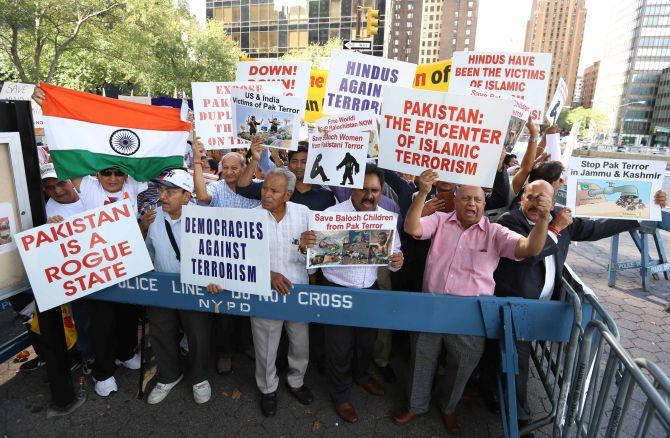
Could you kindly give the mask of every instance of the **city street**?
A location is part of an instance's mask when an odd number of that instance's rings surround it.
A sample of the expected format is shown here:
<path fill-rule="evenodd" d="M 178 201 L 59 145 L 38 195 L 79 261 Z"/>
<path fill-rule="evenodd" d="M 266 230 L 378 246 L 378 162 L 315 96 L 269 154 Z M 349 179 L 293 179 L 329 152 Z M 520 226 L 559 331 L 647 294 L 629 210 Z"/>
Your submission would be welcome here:
<path fill-rule="evenodd" d="M 259 397 L 253 379 L 253 362 L 241 353 L 234 357 L 234 373 L 228 377 L 212 376 L 213 398 L 202 407 L 195 404 L 188 386 L 181 382 L 161 405 L 151 406 L 136 399 L 138 373 L 122 369 L 117 374 L 120 392 L 106 399 L 98 397 L 89 385 L 87 403 L 70 417 L 46 420 L 45 405 L 49 397 L 43 369 L 27 373 L 17 373 L 19 366 L 10 361 L 1 365 L 0 376 L 0 431 L 10 437 L 29 436 L 219 436 L 259 437 L 338 436 L 409 436 L 424 437 L 445 435 L 445 430 L 436 408 L 407 427 L 397 427 L 392 422 L 388 413 L 404 404 L 404 384 L 386 385 L 387 394 L 385 398 L 372 397 L 356 386 L 353 392 L 353 402 L 359 414 L 359 422 L 352 425 L 343 423 L 337 416 L 327 395 L 325 378 L 312 367 L 308 370 L 307 383 L 313 390 L 316 399 L 311 406 L 302 406 L 280 385 L 279 408 L 275 418 L 265 419 L 260 412 Z M 623 344 L 633 357 L 646 357 L 656 362 L 666 372 L 670 371 L 670 315 L 664 310 L 670 296 L 670 281 L 654 281 L 651 293 L 642 292 L 638 273 L 632 270 L 620 275 L 616 288 L 607 288 L 606 267 L 609 254 L 609 239 L 599 242 L 573 244 L 568 261 L 573 268 L 598 295 L 619 326 Z M 478 398 L 462 401 L 458 410 L 464 437 L 494 437 L 501 433 L 501 424 L 497 415 L 490 413 Z M 535 378 L 529 391 L 534 410 L 538 413 L 550 407 L 537 396 L 543 391 Z M 632 260 L 637 252 L 628 236 L 622 236 L 620 260 Z M 394 366 L 403 377 L 406 371 L 402 351 L 395 351 Z M 549 436 L 550 427 L 545 427 L 538 436 Z M 670 234 L 663 232 L 668 249 Z"/>

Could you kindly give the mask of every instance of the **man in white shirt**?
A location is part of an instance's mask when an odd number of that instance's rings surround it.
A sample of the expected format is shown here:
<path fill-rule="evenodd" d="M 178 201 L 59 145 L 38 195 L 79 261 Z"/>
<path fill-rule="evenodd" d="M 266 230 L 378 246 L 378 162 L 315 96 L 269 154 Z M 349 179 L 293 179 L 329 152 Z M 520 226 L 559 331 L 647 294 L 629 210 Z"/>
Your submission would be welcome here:
<path fill-rule="evenodd" d="M 147 312 L 149 319 L 152 350 L 156 357 L 158 372 L 158 381 L 146 400 L 150 404 L 157 404 L 164 400 L 172 388 L 182 380 L 183 372 L 179 355 L 179 330 L 181 325 L 186 336 L 188 344 L 188 367 L 189 379 L 196 403 L 201 404 L 207 402 L 211 396 L 211 386 L 207 379 L 206 369 L 210 346 L 211 316 L 206 313 L 157 307 L 148 307 Z M 189 203 L 193 189 L 193 178 L 186 170 L 176 169 L 167 172 L 154 181 L 159 184 L 159 198 L 161 202 L 161 208 L 147 212 L 143 217 L 140 226 L 155 267 L 155 272 L 180 273 L 180 237 L 182 206 Z"/>
<path fill-rule="evenodd" d="M 286 168 L 275 168 L 268 172 L 262 186 L 260 208 L 266 209 L 268 218 L 268 233 L 273 254 L 270 258 L 271 282 L 273 289 L 281 295 L 289 295 L 294 284 L 308 284 L 309 279 L 305 256 L 306 248 L 303 237 L 308 227 L 308 217 L 309 209 L 304 205 L 288 202 L 295 188 L 296 176 Z M 292 395 L 303 405 L 309 405 L 313 399 L 312 391 L 303 383 L 309 359 L 309 334 L 308 323 L 252 317 L 251 322 L 255 353 L 255 376 L 257 385 L 261 393 L 261 409 L 266 418 L 275 415 L 277 406 L 276 396 L 279 382 L 275 363 L 283 326 L 285 328 L 289 339 L 287 386 Z M 219 285 L 210 285 L 207 291 L 216 292 L 223 290 Z"/>
<path fill-rule="evenodd" d="M 78 194 L 71 180 L 65 180 L 59 181 L 52 162 L 40 166 L 42 188 L 49 199 L 46 204 L 46 210 L 48 223 L 62 222 L 65 218 L 85 211 L 84 207 Z"/>
<path fill-rule="evenodd" d="M 335 404 L 336 413 L 347 422 L 356 422 L 358 418 L 354 408 L 350 401 L 352 385 L 354 381 L 370 394 L 381 396 L 385 393 L 379 382 L 370 375 L 368 370 L 372 361 L 377 329 L 345 326 L 327 325 L 325 329 L 326 366 L 330 384 L 330 392 Z M 354 189 L 349 200 L 333 206 L 325 210 L 338 212 L 355 211 L 386 211 L 378 206 L 384 181 L 384 172 L 374 164 L 368 163 L 365 170 L 364 184 L 363 189 Z M 352 267 L 322 268 L 324 279 L 323 285 L 356 288 L 377 289 L 377 266 L 353 266 Z M 389 258 L 389 270 L 398 271 L 403 265 L 403 255 L 400 249 L 400 239 L 394 239 L 393 253 Z M 316 235 L 312 232 L 304 234 L 304 241 L 308 247 L 316 245 Z"/>

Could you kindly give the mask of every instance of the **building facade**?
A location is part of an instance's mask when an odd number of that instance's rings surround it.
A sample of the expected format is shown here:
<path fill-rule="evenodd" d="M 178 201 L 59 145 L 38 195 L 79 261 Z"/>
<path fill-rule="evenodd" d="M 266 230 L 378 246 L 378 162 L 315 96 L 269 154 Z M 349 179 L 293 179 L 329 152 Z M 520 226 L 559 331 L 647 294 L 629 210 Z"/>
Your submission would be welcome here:
<path fill-rule="evenodd" d="M 585 108 L 591 108 L 593 105 L 593 99 L 595 91 L 598 78 L 599 71 L 600 61 L 596 61 L 595 63 L 588 67 L 584 70 L 581 97 L 581 105 Z"/>
<path fill-rule="evenodd" d="M 552 62 L 552 68 L 546 100 L 546 105 L 548 105 L 554 93 L 560 78 L 564 79 L 568 88 L 568 98 L 565 106 L 570 106 L 572 102 L 579 63 L 586 16 L 585 0 L 533 0 L 530 18 L 527 23 L 524 50 L 531 52 L 549 52 L 553 53 Z"/>
<path fill-rule="evenodd" d="M 389 15 L 388 57 L 414 63 L 429 63 L 451 58 L 453 51 L 474 50 L 475 43 L 479 0 L 391 0 Z"/>
<path fill-rule="evenodd" d="M 651 125 L 651 145 L 656 146 L 661 146 L 670 147 L 670 68 L 666 68 L 661 72 L 657 89 Z"/>
<path fill-rule="evenodd" d="M 325 0 L 292 2 L 293 6 L 284 6 L 271 0 L 206 0 L 206 10 L 207 18 L 217 20 L 246 53 L 250 58 L 276 58 L 293 49 L 301 49 L 315 43 L 323 44 L 332 38 L 338 37 L 343 40 L 368 39 L 366 28 L 366 12 L 368 8 L 379 10 L 379 33 L 373 37 L 373 55 L 380 56 L 384 55 L 384 29 L 386 0 Z M 358 21 L 356 12 L 359 8 Z"/>
<path fill-rule="evenodd" d="M 607 28 L 609 32 L 603 56 L 600 63 L 598 79 L 594 96 L 593 107 L 609 116 L 609 124 L 608 133 L 614 141 L 626 144 L 650 144 L 652 129 L 652 116 L 654 112 L 657 90 L 662 71 L 670 65 L 670 0 L 613 0 L 609 6 L 611 13 L 607 18 Z"/>
<path fill-rule="evenodd" d="M 576 108 L 582 106 L 582 98 L 583 84 L 584 76 L 577 76 L 575 83 L 574 91 L 573 93 L 572 108 Z"/>

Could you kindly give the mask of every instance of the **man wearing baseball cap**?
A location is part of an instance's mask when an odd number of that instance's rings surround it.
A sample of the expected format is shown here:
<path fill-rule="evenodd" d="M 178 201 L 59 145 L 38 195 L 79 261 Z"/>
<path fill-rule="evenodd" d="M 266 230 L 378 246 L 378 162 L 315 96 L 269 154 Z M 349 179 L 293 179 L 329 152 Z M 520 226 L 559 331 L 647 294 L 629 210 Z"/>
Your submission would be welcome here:
<path fill-rule="evenodd" d="M 188 376 L 196 403 L 201 404 L 207 402 L 211 396 L 211 388 L 206 375 L 206 367 L 210 344 L 211 314 L 198 312 L 155 307 L 148 307 L 147 312 L 149 317 L 151 344 L 156 357 L 158 372 L 158 382 L 149 395 L 147 400 L 149 404 L 157 404 L 164 400 L 172 388 L 178 384 L 184 377 L 179 355 L 179 328 L 182 327 L 188 342 Z M 157 272 L 180 273 L 180 234 L 182 207 L 190 202 L 193 190 L 193 178 L 186 170 L 176 169 L 165 172 L 155 181 L 159 186 L 158 190 L 161 208 L 147 212 L 142 218 L 140 226 Z"/>

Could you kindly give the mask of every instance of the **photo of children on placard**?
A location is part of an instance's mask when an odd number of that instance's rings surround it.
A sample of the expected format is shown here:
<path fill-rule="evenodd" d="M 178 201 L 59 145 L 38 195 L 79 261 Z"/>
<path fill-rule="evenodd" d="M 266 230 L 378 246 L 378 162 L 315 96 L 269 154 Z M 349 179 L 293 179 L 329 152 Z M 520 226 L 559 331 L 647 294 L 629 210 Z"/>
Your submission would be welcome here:
<path fill-rule="evenodd" d="M 350 230 L 346 231 L 315 231 L 317 238 L 317 246 L 309 249 L 307 254 L 308 262 L 307 268 L 332 267 L 358 265 L 377 266 L 387 265 L 392 248 L 394 235 L 394 230 Z"/>

